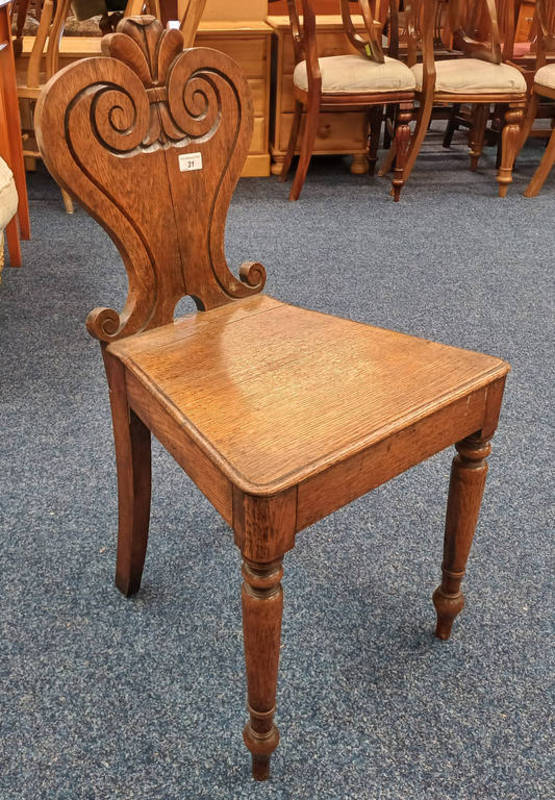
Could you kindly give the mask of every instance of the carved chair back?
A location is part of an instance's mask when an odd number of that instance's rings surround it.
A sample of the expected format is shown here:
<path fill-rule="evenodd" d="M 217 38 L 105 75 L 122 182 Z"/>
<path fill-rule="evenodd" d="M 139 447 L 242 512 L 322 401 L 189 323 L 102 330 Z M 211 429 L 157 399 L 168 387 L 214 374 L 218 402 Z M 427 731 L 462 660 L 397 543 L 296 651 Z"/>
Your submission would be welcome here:
<path fill-rule="evenodd" d="M 452 46 L 466 57 L 479 59 L 498 64 L 502 62 L 502 56 L 495 0 L 451 0 L 448 4 L 449 20 L 448 24 L 452 37 Z M 423 92 L 432 91 L 435 84 L 435 67 L 434 46 L 437 33 L 439 0 L 409 0 L 406 6 L 408 65 L 412 66 L 421 58 L 423 65 Z"/>
<path fill-rule="evenodd" d="M 120 252 L 127 271 L 129 288 L 125 309 L 120 313 L 103 307 L 93 310 L 86 321 L 89 332 L 104 343 L 173 321 L 176 303 L 185 295 L 193 297 L 199 309 L 208 309 L 260 291 L 265 281 L 264 269 L 258 264 L 242 265 L 239 280 L 230 272 L 224 256 L 224 229 L 229 202 L 246 157 L 252 133 L 252 104 L 248 84 L 236 64 L 222 52 L 200 48 L 183 51 L 183 36 L 179 30 L 166 30 L 153 16 L 122 19 L 115 33 L 102 38 L 103 57 L 81 59 L 58 72 L 44 88 L 37 105 L 35 120 L 38 143 L 43 159 L 56 181 L 80 202 L 107 231 Z"/>
<path fill-rule="evenodd" d="M 47 81 L 59 67 L 59 45 L 64 25 L 70 6 L 70 0 L 44 0 L 40 14 L 39 23 L 27 65 L 26 78 L 26 88 L 35 89 L 41 85 L 41 76 L 45 75 Z"/>
<path fill-rule="evenodd" d="M 555 0 L 536 0 L 535 15 L 536 57 L 536 70 L 545 65 L 547 61 L 555 59 Z"/>

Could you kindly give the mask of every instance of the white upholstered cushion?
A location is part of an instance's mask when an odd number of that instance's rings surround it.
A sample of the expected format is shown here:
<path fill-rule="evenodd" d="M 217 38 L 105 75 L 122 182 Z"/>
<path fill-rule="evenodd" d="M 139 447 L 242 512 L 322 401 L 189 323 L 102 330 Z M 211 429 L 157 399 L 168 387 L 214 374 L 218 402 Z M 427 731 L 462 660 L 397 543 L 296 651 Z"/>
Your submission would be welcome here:
<path fill-rule="evenodd" d="M 526 93 L 527 88 L 525 79 L 519 70 L 507 64 L 494 64 L 477 59 L 468 58 L 435 61 L 436 75 L 435 91 L 460 94 Z M 422 90 L 423 72 L 422 64 L 418 64 L 411 67 L 416 79 L 416 86 L 418 91 Z"/>
<path fill-rule="evenodd" d="M 548 64 L 538 70 L 535 76 L 534 83 L 552 90 L 555 90 L 555 64 Z"/>
<path fill-rule="evenodd" d="M 4 161 L 0 157 L 0 230 L 3 230 L 16 213 L 18 204 L 18 196 L 12 172 Z"/>
<path fill-rule="evenodd" d="M 415 89 L 415 81 L 411 71 L 406 65 L 395 59 L 385 57 L 385 63 L 379 64 L 361 55 L 352 54 L 326 57 L 319 58 L 319 62 L 322 79 L 322 93 L 327 94 L 346 94 L 372 92 L 411 91 Z M 293 78 L 295 86 L 305 91 L 308 89 L 306 62 L 303 61 L 296 65 Z"/>

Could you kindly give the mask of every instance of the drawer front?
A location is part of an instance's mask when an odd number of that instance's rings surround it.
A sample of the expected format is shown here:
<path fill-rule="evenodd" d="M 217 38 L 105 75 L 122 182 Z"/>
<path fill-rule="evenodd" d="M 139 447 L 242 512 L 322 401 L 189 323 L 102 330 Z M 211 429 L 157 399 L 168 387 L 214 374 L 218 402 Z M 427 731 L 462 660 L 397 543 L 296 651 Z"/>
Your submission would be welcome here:
<path fill-rule="evenodd" d="M 254 122 L 253 135 L 251 140 L 251 144 L 249 149 L 249 153 L 264 153 L 268 152 L 266 119 L 263 117 L 255 117 Z"/>
<path fill-rule="evenodd" d="M 268 53 L 267 44 L 268 40 L 267 36 L 242 38 L 235 36 L 233 38 L 213 37 L 200 31 L 197 36 L 195 46 L 211 48 L 225 53 L 235 60 L 247 77 L 265 78 Z"/>
<path fill-rule="evenodd" d="M 267 89 L 266 82 L 263 78 L 258 79 L 250 78 L 248 82 L 253 101 L 254 111 L 255 116 L 265 116 L 267 112 Z"/>
<path fill-rule="evenodd" d="M 320 114 L 317 136 L 313 153 L 343 153 L 366 152 L 367 147 L 368 127 L 367 116 L 361 112 L 325 112 Z M 286 151 L 293 120 L 293 114 L 282 114 L 280 122 L 278 140 L 276 144 L 278 151 Z"/>

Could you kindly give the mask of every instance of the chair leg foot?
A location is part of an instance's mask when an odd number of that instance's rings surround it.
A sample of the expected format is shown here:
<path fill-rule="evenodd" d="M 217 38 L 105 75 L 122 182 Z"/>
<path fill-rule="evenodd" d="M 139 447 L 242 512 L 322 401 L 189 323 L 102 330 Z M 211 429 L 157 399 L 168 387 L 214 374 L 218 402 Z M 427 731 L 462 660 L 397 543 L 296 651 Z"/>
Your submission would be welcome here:
<path fill-rule="evenodd" d="M 254 755 L 253 753 L 252 758 L 252 773 L 254 780 L 263 781 L 268 779 L 270 775 L 270 756 Z"/>
<path fill-rule="evenodd" d="M 244 642 L 247 677 L 249 720 L 243 732 L 244 741 L 252 756 L 252 772 L 255 779 L 260 781 L 268 779 L 270 772 L 270 756 L 279 744 L 279 732 L 273 721 L 278 674 L 283 596 L 281 581 L 283 571 L 281 558 L 269 564 L 260 564 L 244 558 L 242 570 L 243 577 L 242 598 Z"/>
<path fill-rule="evenodd" d="M 476 436 L 471 436 L 456 444 L 457 454 L 453 461 L 447 509 L 441 584 L 434 592 L 433 599 L 437 614 L 436 637 L 445 640 L 449 638 L 454 620 L 464 607 L 464 597 L 460 589 L 477 522 L 488 469 L 486 460 L 491 450 L 490 440 L 483 440 Z"/>
<path fill-rule="evenodd" d="M 525 102 L 510 104 L 505 114 L 505 119 L 506 123 L 503 129 L 502 136 L 502 145 L 501 164 L 498 171 L 497 180 L 499 185 L 498 192 L 500 197 L 505 197 L 507 193 L 509 184 L 512 182 L 512 173 L 513 167 L 521 137 L 521 127 L 523 121 Z"/>

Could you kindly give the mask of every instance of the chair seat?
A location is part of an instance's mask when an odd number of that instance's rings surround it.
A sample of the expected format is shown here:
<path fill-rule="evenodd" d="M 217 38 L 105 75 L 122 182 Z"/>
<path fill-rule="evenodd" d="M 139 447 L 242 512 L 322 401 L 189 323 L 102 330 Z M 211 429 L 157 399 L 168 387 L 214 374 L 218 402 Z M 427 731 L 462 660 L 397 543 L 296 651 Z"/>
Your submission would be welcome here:
<path fill-rule="evenodd" d="M 555 63 L 551 63 L 540 68 L 535 75 L 534 83 L 537 91 L 538 89 L 540 94 L 542 86 L 552 91 L 555 91 Z"/>
<path fill-rule="evenodd" d="M 493 64 L 479 59 L 469 58 L 441 60 L 435 61 L 436 71 L 435 92 L 462 94 L 521 94 L 527 91 L 526 81 L 519 70 L 507 64 Z M 421 91 L 423 86 L 423 64 L 416 64 L 411 68 L 415 78 L 417 91 Z"/>
<path fill-rule="evenodd" d="M 10 169 L 3 159 L 0 158 L 0 232 L 4 229 L 17 212 L 18 202 L 18 195 L 13 175 Z"/>
<path fill-rule="evenodd" d="M 406 65 L 399 61 L 386 56 L 384 64 L 379 64 L 362 55 L 351 54 L 319 58 L 319 62 L 322 78 L 322 94 L 351 94 L 374 93 L 398 91 L 413 91 L 415 87 L 415 81 L 410 69 Z M 293 78 L 295 86 L 308 92 L 308 83 L 306 62 L 302 61 L 296 65 Z"/>
<path fill-rule="evenodd" d="M 252 494 L 270 494 L 288 488 L 404 428 L 507 373 L 509 366 L 499 359 L 288 305 L 266 296 L 255 296 L 206 312 L 178 319 L 174 324 L 129 337 L 108 346 L 108 351 L 123 361 L 129 371 L 237 487 Z"/>

